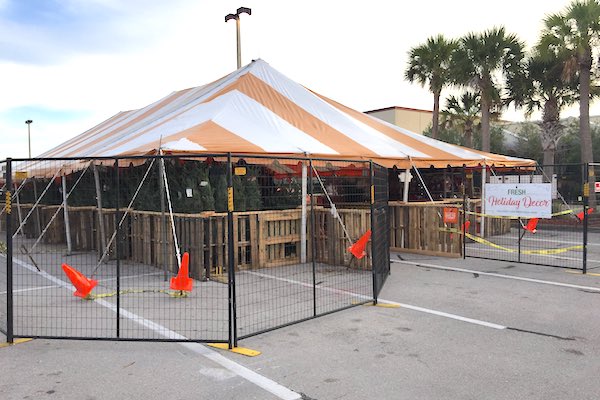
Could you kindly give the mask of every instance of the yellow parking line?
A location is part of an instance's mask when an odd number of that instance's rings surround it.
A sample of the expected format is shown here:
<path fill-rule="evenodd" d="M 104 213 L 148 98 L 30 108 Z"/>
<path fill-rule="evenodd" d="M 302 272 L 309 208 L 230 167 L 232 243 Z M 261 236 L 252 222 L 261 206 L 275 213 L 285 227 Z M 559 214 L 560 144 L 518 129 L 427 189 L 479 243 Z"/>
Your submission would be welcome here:
<path fill-rule="evenodd" d="M 565 272 L 573 274 L 582 274 L 582 271 L 580 270 L 565 270 Z M 600 273 L 589 273 L 589 272 L 585 274 L 589 276 L 600 276 Z"/>

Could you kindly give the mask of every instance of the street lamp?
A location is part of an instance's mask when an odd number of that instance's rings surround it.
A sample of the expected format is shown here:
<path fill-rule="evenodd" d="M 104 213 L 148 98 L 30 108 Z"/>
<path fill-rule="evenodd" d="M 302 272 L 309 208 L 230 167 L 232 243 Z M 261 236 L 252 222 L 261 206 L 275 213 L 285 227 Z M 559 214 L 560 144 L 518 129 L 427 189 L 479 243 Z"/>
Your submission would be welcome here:
<path fill-rule="evenodd" d="M 237 46 L 237 69 L 241 68 L 241 48 L 240 25 L 240 16 L 243 12 L 251 16 L 251 9 L 246 7 L 241 7 L 237 9 L 236 14 L 229 14 L 225 16 L 225 23 L 232 19 L 236 21 Z"/>
<path fill-rule="evenodd" d="M 29 119 L 24 122 L 27 124 L 28 130 L 28 142 L 29 158 L 31 158 L 31 147 L 30 130 L 30 126 L 33 121 L 30 119 Z"/>

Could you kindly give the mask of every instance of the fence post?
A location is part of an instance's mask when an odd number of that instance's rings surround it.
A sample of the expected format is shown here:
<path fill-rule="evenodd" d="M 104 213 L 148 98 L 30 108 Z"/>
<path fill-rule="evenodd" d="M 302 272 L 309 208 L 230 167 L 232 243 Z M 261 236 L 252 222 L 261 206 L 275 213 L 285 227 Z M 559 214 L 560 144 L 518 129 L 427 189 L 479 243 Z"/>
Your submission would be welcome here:
<path fill-rule="evenodd" d="M 5 195 L 6 217 L 6 235 L 7 255 L 6 253 L 7 278 L 7 343 L 14 343 L 13 322 L 13 246 L 11 217 L 12 173 L 12 162 L 11 158 L 7 158 L 6 163 L 6 191 Z"/>
<path fill-rule="evenodd" d="M 310 223 L 311 241 L 312 272 L 313 305 L 313 316 L 317 317 L 316 286 L 316 254 L 317 238 L 315 218 L 314 205 L 313 180 L 313 167 L 312 160 L 309 161 L 310 174 L 308 180 L 310 200 L 310 209 L 311 219 Z"/>
<path fill-rule="evenodd" d="M 115 205 L 115 216 L 116 238 L 115 244 L 116 258 L 116 337 L 120 338 L 120 251 L 121 235 L 119 203 L 120 197 L 120 188 L 119 165 L 119 161 L 118 157 L 115 161 L 115 184 L 116 188 Z"/>
<path fill-rule="evenodd" d="M 463 208 L 462 219 L 462 225 L 461 223 L 462 231 L 462 245 L 463 259 L 466 259 L 466 223 L 467 219 L 466 198 L 467 200 L 466 191 L 466 181 L 467 183 L 466 174 L 466 166 L 467 165 L 463 164 L 462 171 L 462 180 L 463 184 L 462 185 L 463 203 L 462 208 Z"/>
<path fill-rule="evenodd" d="M 517 256 L 519 264 L 521 261 L 521 247 L 522 233 L 521 231 L 523 226 L 520 218 L 519 216 L 517 220 L 518 222 L 518 232 L 517 236 L 518 240 L 518 252 Z M 522 168 L 518 167 L 518 171 L 519 171 L 518 175 L 518 179 L 519 185 L 521 182 L 521 169 Z M 531 182 L 531 177 L 530 180 Z"/>
<path fill-rule="evenodd" d="M 227 158 L 227 197 L 228 205 L 227 210 L 228 238 L 227 236 L 228 259 L 228 266 L 229 320 L 229 348 L 237 347 L 236 295 L 235 288 L 235 276 L 234 247 L 233 224 L 234 200 L 234 195 L 232 171 L 232 166 L 231 153 L 228 153 Z"/>
<path fill-rule="evenodd" d="M 590 165 L 586 163 L 583 167 L 584 176 L 583 195 L 583 250 L 582 271 L 583 275 L 587 273 L 587 253 L 588 231 L 588 208 L 590 192 L 590 170 L 589 172 Z"/>
<path fill-rule="evenodd" d="M 373 304 L 377 305 L 377 282 L 376 265 L 375 261 L 377 258 L 375 254 L 375 250 L 376 246 L 372 245 L 376 242 L 376 235 L 379 233 L 374 229 L 375 215 L 374 180 L 374 172 L 372 159 L 369 163 L 370 187 L 370 208 L 371 212 L 370 217 L 371 233 L 372 231 L 371 242 L 371 253 L 372 275 L 373 297 Z"/>

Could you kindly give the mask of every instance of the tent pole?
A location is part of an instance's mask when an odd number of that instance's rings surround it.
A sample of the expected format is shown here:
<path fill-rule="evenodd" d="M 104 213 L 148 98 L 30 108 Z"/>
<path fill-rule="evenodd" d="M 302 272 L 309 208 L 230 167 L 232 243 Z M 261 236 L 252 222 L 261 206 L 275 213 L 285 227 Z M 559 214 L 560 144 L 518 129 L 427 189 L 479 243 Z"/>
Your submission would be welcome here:
<path fill-rule="evenodd" d="M 102 200 L 102 191 L 100 186 L 100 182 L 98 170 L 96 164 L 92 161 L 92 165 L 94 177 L 96 194 L 98 222 L 100 238 L 100 243 L 102 247 L 103 251 L 106 247 L 106 241 L 104 221 L 103 215 Z"/>
<path fill-rule="evenodd" d="M 35 222 L 36 236 L 39 236 L 41 232 L 41 222 L 39 210 L 39 207 L 35 206 L 36 214 L 36 218 Z M 34 195 L 34 203 L 38 204 L 38 196 L 36 180 L 35 178 L 32 178 L 33 187 Z"/>
<path fill-rule="evenodd" d="M 14 191 L 17 208 L 17 212 L 19 220 L 19 227 L 17 231 L 17 234 L 19 231 L 22 235 L 23 233 L 23 229 L 22 231 L 23 225 L 22 213 L 21 209 L 19 197 L 19 191 L 20 193 L 19 187 L 16 188 L 18 189 Z M 22 186 L 24 183 L 23 181 Z"/>
<path fill-rule="evenodd" d="M 483 164 L 482 173 L 482 177 L 481 200 L 481 214 L 482 212 L 480 228 L 481 232 L 480 233 L 482 238 L 485 237 L 485 215 L 484 217 L 486 210 L 485 203 L 485 186 L 487 179 L 487 167 L 485 163 Z"/>
<path fill-rule="evenodd" d="M 61 180 L 62 182 L 63 209 L 64 215 L 64 221 L 66 238 L 67 246 L 67 255 L 71 255 L 72 251 L 72 246 L 70 232 L 69 216 L 68 211 L 67 198 L 66 175 L 63 175 Z"/>
<path fill-rule="evenodd" d="M 407 203 L 408 202 L 409 194 L 409 185 L 412 177 L 410 172 L 411 170 L 412 169 L 408 168 L 406 169 L 405 170 L 405 174 L 403 190 L 403 202 Z"/>
<path fill-rule="evenodd" d="M 160 196 L 161 218 L 162 247 L 163 257 L 162 256 L 163 264 L 163 269 L 164 281 L 167 281 L 168 277 L 167 270 L 167 225 L 165 209 L 165 200 L 166 190 L 163 178 L 164 172 L 164 159 L 160 158 L 159 161 L 159 188 Z M 162 158 L 162 150 L 158 153 Z"/>
<path fill-rule="evenodd" d="M 307 167 L 306 162 L 302 162 L 302 207 L 301 230 L 301 263 L 306 263 L 307 253 Z"/>

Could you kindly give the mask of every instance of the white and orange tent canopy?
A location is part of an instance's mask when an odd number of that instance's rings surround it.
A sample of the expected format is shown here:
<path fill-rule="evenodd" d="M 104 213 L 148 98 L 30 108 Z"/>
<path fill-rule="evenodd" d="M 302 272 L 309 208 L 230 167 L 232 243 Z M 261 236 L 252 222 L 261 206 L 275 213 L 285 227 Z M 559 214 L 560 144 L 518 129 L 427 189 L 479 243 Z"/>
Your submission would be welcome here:
<path fill-rule="evenodd" d="M 177 91 L 139 110 L 121 112 L 93 128 L 39 156 L 46 158 L 120 156 L 156 154 L 160 148 L 172 154 L 209 154 L 230 152 L 241 154 L 294 155 L 327 158 L 354 159 L 370 159 L 384 166 L 401 168 L 491 165 L 498 166 L 533 166 L 535 161 L 482 152 L 438 141 L 390 124 L 344 106 L 312 91 L 284 76 L 260 59 L 216 81 L 203 86 Z"/>

